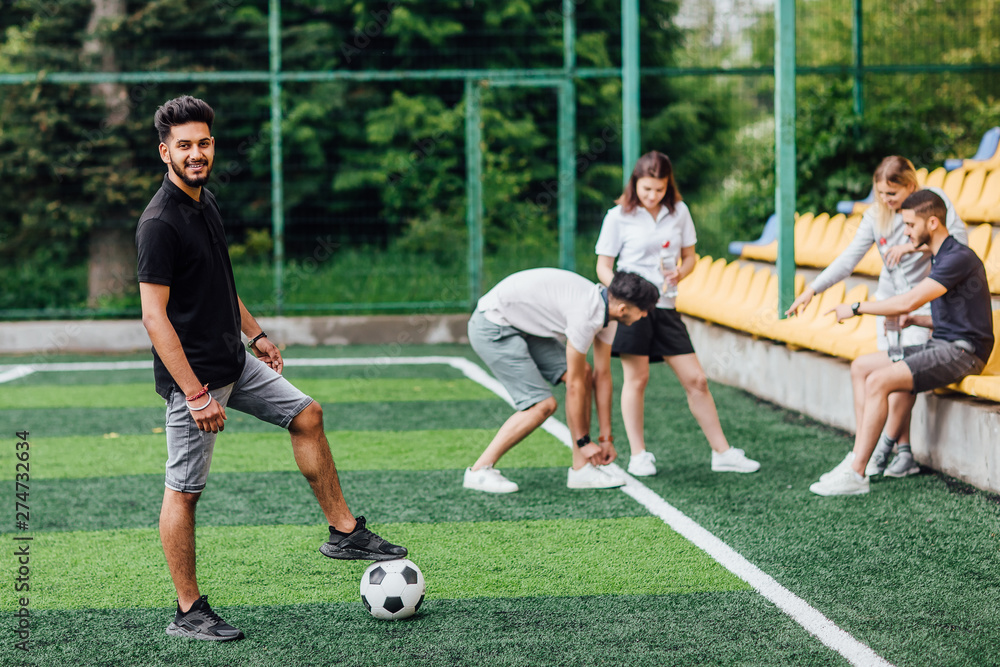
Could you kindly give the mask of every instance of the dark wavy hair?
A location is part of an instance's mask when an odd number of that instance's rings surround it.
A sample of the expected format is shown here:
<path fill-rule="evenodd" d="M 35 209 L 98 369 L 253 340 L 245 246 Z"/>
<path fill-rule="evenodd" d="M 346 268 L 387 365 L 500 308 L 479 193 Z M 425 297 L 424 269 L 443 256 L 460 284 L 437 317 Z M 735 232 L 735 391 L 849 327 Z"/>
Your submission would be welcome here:
<path fill-rule="evenodd" d="M 648 313 L 654 308 L 659 298 L 659 292 L 656 286 L 647 280 L 634 273 L 620 271 L 615 273 L 613 278 L 608 287 L 608 294 L 616 299 L 636 306 L 641 310 Z"/>
<path fill-rule="evenodd" d="M 650 151 L 639 158 L 621 196 L 614 203 L 621 205 L 624 212 L 630 213 L 637 208 L 640 204 L 636 189 L 638 179 L 645 177 L 660 179 L 667 179 L 667 189 L 663 201 L 672 215 L 675 210 L 676 204 L 682 200 L 675 181 L 673 168 L 668 156 L 658 151 Z"/>
<path fill-rule="evenodd" d="M 158 108 L 154 116 L 154 125 L 161 142 L 165 142 L 171 131 L 171 127 L 194 122 L 205 122 L 210 131 L 214 120 L 214 111 L 211 106 L 201 99 L 185 95 L 168 101 Z"/>
<path fill-rule="evenodd" d="M 919 190 L 909 195 L 903 202 L 901 206 L 901 210 L 913 210 L 918 217 L 925 220 L 932 216 L 937 217 L 943 226 L 946 222 L 947 214 L 947 207 L 941 197 L 932 191 L 926 190 Z"/>

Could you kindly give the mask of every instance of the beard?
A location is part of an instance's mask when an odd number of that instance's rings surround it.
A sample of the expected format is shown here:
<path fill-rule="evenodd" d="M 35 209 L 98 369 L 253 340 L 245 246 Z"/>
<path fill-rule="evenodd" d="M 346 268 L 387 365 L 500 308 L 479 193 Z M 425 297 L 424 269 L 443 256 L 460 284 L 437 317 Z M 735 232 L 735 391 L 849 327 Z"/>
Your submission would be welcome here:
<path fill-rule="evenodd" d="M 201 160 L 201 163 L 205 165 L 204 170 L 193 176 L 186 175 L 185 164 L 176 162 L 171 156 L 169 164 L 171 171 L 181 179 L 187 186 L 196 188 L 204 186 L 208 181 L 213 164 L 212 160 L 208 159 Z"/>

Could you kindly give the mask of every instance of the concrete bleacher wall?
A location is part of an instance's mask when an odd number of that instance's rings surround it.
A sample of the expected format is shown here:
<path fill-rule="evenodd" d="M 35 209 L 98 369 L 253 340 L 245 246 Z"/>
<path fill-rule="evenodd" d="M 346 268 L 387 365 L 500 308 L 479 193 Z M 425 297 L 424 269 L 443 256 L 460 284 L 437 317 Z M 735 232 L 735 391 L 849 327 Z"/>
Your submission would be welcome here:
<path fill-rule="evenodd" d="M 821 422 L 854 433 L 855 421 L 849 361 L 806 350 L 793 351 L 784 345 L 685 316 L 685 321 L 702 365 L 711 380 L 739 388 L 782 407 L 803 413 Z M 988 491 L 1000 493 L 1000 404 L 982 401 L 959 395 L 941 395 L 926 393 L 918 396 L 911 421 L 911 443 L 914 456 L 920 464 L 940 471 Z M 719 405 L 720 413 L 724 414 L 725 406 Z M 813 446 L 808 442 L 802 442 L 803 447 Z"/>

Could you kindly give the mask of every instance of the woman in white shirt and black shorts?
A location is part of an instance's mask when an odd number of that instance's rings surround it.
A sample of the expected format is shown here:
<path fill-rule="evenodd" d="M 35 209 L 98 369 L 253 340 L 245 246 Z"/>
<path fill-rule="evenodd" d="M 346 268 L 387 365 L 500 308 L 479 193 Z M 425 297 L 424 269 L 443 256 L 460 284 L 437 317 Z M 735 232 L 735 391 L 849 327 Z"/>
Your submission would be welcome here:
<path fill-rule="evenodd" d="M 624 376 L 621 398 L 622 415 L 631 450 L 628 472 L 638 476 L 656 475 L 655 455 L 646 449 L 644 434 L 644 399 L 651 361 L 665 361 L 675 373 L 686 392 L 689 407 L 712 448 L 711 466 L 713 471 L 755 472 L 761 464 L 746 457 L 743 450 L 730 447 L 720 423 L 714 400 L 684 324 L 676 310 L 669 288 L 685 278 L 694 269 L 696 235 L 690 212 L 680 197 L 669 158 L 659 151 L 650 151 L 638 160 L 623 193 L 606 215 L 596 246 L 598 279 L 607 286 L 617 270 L 636 273 L 660 288 L 661 296 L 652 313 L 630 326 L 619 324 L 612 348 L 613 355 L 621 358 Z M 660 256 L 663 247 L 676 250 L 676 270 L 661 270 Z"/>

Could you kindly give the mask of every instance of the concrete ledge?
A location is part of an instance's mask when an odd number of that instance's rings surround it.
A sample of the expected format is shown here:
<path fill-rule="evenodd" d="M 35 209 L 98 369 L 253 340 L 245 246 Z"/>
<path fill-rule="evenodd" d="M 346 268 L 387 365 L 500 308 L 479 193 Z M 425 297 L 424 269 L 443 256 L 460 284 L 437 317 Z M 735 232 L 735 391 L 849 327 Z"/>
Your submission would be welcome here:
<path fill-rule="evenodd" d="M 323 317 L 262 317 L 257 320 L 277 344 L 297 345 L 406 344 L 467 343 L 466 329 L 468 314 L 453 315 L 347 316 Z M 4 340 L 3 353 L 46 356 L 64 353 L 96 353 L 133 351 L 149 349 L 151 343 L 140 320 L 108 320 L 103 321 L 0 322 L 0 340 Z"/>
<path fill-rule="evenodd" d="M 792 351 L 784 345 L 684 316 L 685 321 L 706 374 L 713 380 L 741 389 L 786 408 L 800 412 L 824 423 L 854 432 L 855 421 L 849 361 L 806 350 Z M 917 462 L 991 492 L 1000 493 L 1000 404 L 975 399 L 958 394 L 944 395 L 925 393 L 918 396 L 911 421 L 911 446 Z"/>

